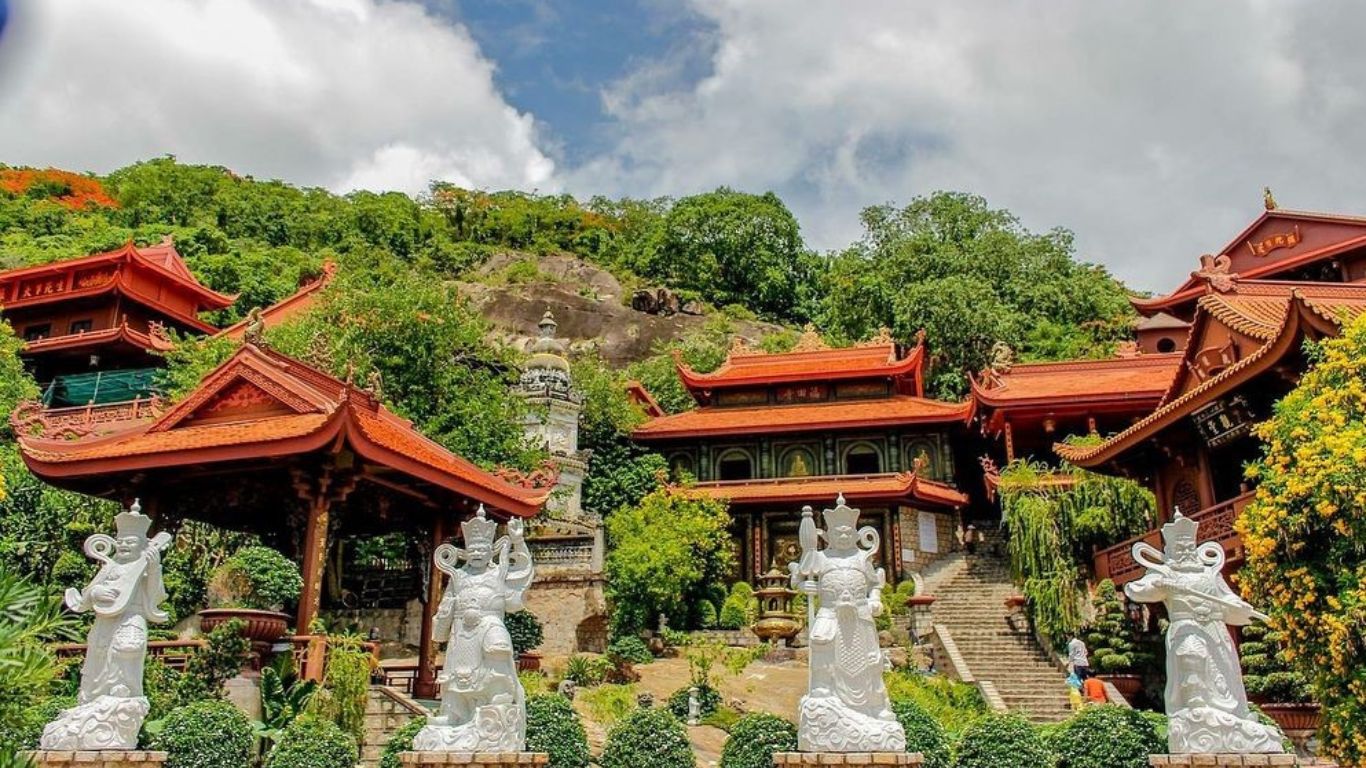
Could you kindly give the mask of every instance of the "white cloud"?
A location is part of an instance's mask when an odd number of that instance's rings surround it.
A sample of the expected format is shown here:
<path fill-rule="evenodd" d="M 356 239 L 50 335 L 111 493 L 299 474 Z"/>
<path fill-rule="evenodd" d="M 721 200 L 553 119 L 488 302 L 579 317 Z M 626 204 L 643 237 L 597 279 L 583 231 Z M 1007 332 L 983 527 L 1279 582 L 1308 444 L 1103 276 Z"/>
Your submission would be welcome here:
<path fill-rule="evenodd" d="M 554 163 L 539 148 L 532 119 L 509 106 L 493 84 L 493 69 L 464 28 L 428 15 L 417 3 L 368 0 L 20 0 L 0 55 L 0 159 L 9 163 L 47 165 L 102 171 L 169 152 L 188 162 L 220 163 L 240 172 L 345 191 L 354 188 L 422 190 L 433 177 L 493 188 L 554 188 Z"/>
<path fill-rule="evenodd" d="M 1063 225 L 1076 231 L 1083 256 L 1106 264 L 1137 287 L 1167 289 L 1259 212 L 1261 186 L 1271 185 L 1284 206 L 1366 212 L 1366 177 L 1356 163 L 1366 152 L 1365 52 L 1355 35 L 1366 23 L 1366 5 L 1266 2 L 1209 3 L 1070 0 L 1054 3 L 861 1 L 857 3 L 781 0 L 695 0 L 694 7 L 716 24 L 717 45 L 711 75 L 690 86 L 656 86 L 649 75 L 627 79 L 603 95 L 623 137 L 613 150 L 572 173 L 571 189 L 614 189 L 635 194 L 685 194 L 724 184 L 751 190 L 776 189 L 801 217 L 807 238 L 822 247 L 837 247 L 858 236 L 858 208 L 944 188 L 976 192 L 1020 215 L 1032 229 Z"/>

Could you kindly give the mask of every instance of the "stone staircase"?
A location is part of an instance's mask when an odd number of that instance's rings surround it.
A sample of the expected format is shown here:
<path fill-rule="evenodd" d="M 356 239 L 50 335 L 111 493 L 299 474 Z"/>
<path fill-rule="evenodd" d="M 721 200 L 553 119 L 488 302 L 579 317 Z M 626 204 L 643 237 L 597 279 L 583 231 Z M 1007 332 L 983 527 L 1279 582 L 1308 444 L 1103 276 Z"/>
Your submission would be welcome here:
<path fill-rule="evenodd" d="M 361 758 L 359 764 L 360 768 L 377 768 L 382 752 L 394 733 L 416 717 L 431 714 L 411 698 L 395 689 L 384 686 L 372 685 L 369 692 L 365 716 L 365 734 L 361 745 Z"/>
<path fill-rule="evenodd" d="M 1004 556 L 1004 544 L 996 532 L 988 532 L 986 542 L 972 555 L 957 553 L 950 562 L 945 562 L 927 582 L 927 593 L 937 597 L 932 609 L 935 624 L 945 626 L 951 634 L 960 655 L 975 679 L 989 689 L 993 686 L 1006 706 L 1039 723 L 1060 721 L 1070 715 L 1065 676 L 1024 626 L 1016 632 L 1006 620 L 1005 599 L 1017 591 L 1010 579 Z"/>

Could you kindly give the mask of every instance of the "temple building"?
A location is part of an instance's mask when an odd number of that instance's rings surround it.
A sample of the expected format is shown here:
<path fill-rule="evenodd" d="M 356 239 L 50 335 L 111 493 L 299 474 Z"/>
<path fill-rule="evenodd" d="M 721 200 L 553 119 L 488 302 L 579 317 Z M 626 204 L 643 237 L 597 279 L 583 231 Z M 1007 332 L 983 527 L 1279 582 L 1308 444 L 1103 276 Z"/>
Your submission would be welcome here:
<path fill-rule="evenodd" d="M 885 332 L 876 340 L 847 348 L 830 348 L 809 327 L 793 352 L 765 355 L 737 340 L 724 363 L 714 372 L 700 373 L 677 361 L 678 375 L 699 407 L 679 414 L 654 416 L 634 432 L 633 439 L 663 453 L 676 478 L 696 478 L 689 492 L 729 502 L 739 578 L 754 579 L 775 564 L 782 569 L 798 555 L 797 529 L 802 505 L 829 506 L 839 493 L 862 510 L 861 520 L 881 532 L 881 560 L 893 581 L 905 578 L 952 548 L 960 512 L 970 501 L 960 489 L 961 442 L 973 413 L 973 402 L 953 403 L 923 397 L 924 343 L 903 353 Z M 648 393 L 637 392 L 636 402 L 648 400 Z"/>
<path fill-rule="evenodd" d="M 169 239 L 153 247 L 138 247 L 130 243 L 118 249 L 80 258 L 0 272 L 0 302 L 4 316 L 24 343 L 21 354 L 30 371 L 44 391 L 44 403 L 52 407 L 77 406 L 146 398 L 154 393 L 154 370 L 162 364 L 156 353 L 170 348 L 167 330 L 188 334 L 210 334 L 219 330 L 200 318 L 200 313 L 229 307 L 236 298 L 212 291 L 194 277 Z"/>

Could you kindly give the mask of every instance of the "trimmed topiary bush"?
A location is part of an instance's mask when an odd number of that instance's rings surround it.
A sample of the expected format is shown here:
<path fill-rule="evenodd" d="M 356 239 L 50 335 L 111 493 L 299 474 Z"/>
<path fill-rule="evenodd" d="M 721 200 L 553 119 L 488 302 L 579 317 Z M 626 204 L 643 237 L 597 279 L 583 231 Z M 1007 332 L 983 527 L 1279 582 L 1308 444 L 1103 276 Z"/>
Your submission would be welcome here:
<path fill-rule="evenodd" d="M 641 708 L 634 711 L 615 725 L 609 732 L 600 761 L 601 768 L 695 768 L 695 758 L 685 727 L 670 711 L 660 708 Z"/>
<path fill-rule="evenodd" d="M 526 750 L 530 752 L 546 752 L 549 756 L 549 768 L 589 768 L 590 756 L 586 733 L 577 713 L 566 697 L 556 694 L 536 694 L 527 697 L 527 733 Z"/>
<path fill-rule="evenodd" d="M 211 607 L 228 607 L 278 611 L 298 600 L 303 584 L 299 565 L 275 550 L 265 546 L 250 546 L 239 550 L 220 565 L 211 576 L 208 590 Z"/>
<path fill-rule="evenodd" d="M 332 722 L 312 715 L 305 715 L 298 718 L 286 728 L 264 763 L 264 768 L 354 768 L 358 758 L 358 750 L 356 740 Z"/>
<path fill-rule="evenodd" d="M 703 629 L 713 629 L 717 627 L 717 613 L 716 606 L 711 602 L 707 600 L 701 600 L 698 605 L 697 610 L 699 627 Z"/>
<path fill-rule="evenodd" d="M 165 768 L 245 768 L 249 767 L 253 736 L 252 726 L 245 715 L 230 703 L 219 700 L 203 700 L 173 710 L 163 719 L 161 731 L 151 738 L 149 745 L 151 749 L 168 752 Z"/>
<path fill-rule="evenodd" d="M 378 768 L 401 768 L 399 753 L 411 750 L 415 736 L 427 723 L 426 717 L 418 717 L 411 720 L 394 733 L 382 751 Z"/>
<path fill-rule="evenodd" d="M 719 691 L 707 683 L 697 684 L 700 709 L 699 718 L 704 718 L 716 712 L 722 703 L 722 697 Z M 667 706 L 674 716 L 685 722 L 688 715 L 689 693 L 690 685 L 678 689 L 668 697 Z"/>
<path fill-rule="evenodd" d="M 950 742 L 942 725 L 929 714 L 924 708 L 912 701 L 902 699 L 893 701 L 892 710 L 905 730 L 907 741 L 907 753 L 921 752 L 924 757 L 923 768 L 951 768 Z"/>
<path fill-rule="evenodd" d="M 954 768 L 1053 768 L 1056 761 L 1037 730 L 1020 715 L 992 713 L 975 722 L 966 729 L 959 743 Z"/>
<path fill-rule="evenodd" d="M 769 713 L 757 713 L 744 716 L 732 727 L 723 747 L 719 764 L 720 768 L 770 768 L 773 764 L 773 753 L 778 752 L 797 751 L 797 728 L 790 722 Z"/>
<path fill-rule="evenodd" d="M 607 656 L 612 659 L 625 661 L 631 664 L 649 664 L 654 658 L 645 642 L 641 638 L 627 635 L 614 639 L 607 648 Z"/>
<path fill-rule="evenodd" d="M 723 602 L 718 617 L 718 623 L 721 629 L 737 630 L 750 625 L 755 620 L 758 608 L 757 603 L 753 595 L 753 588 L 747 581 L 737 581 L 732 587 L 730 593 Z"/>
<path fill-rule="evenodd" d="M 519 656 L 526 652 L 539 647 L 543 640 L 543 627 L 538 618 L 531 611 L 522 610 L 510 613 L 505 616 L 505 624 L 511 638 L 515 654 Z"/>
<path fill-rule="evenodd" d="M 1058 768 L 1147 768 L 1149 755 L 1164 752 L 1167 746 L 1149 720 L 1135 710 L 1114 705 L 1088 706 L 1052 730 L 1047 739 L 1049 748 L 1058 757 Z"/>

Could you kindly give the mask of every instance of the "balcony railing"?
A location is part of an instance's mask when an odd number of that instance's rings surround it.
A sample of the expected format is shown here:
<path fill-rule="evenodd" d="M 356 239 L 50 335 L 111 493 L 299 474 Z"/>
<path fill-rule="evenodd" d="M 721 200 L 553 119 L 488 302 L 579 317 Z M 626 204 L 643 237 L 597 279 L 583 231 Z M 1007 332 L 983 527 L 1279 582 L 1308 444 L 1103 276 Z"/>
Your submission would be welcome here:
<path fill-rule="evenodd" d="M 1235 564 L 1241 562 L 1243 555 L 1242 541 L 1234 529 L 1234 523 L 1242 510 L 1253 498 L 1254 492 L 1249 491 L 1231 499 L 1201 510 L 1188 516 L 1199 524 L 1198 536 L 1199 542 L 1216 541 L 1224 547 L 1228 563 Z M 1145 569 L 1132 558 L 1132 548 L 1135 543 L 1144 541 L 1157 548 L 1162 549 L 1161 531 L 1157 528 L 1095 553 L 1093 562 L 1098 579 L 1109 578 L 1118 586 L 1141 577 Z"/>

